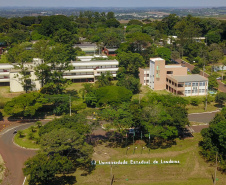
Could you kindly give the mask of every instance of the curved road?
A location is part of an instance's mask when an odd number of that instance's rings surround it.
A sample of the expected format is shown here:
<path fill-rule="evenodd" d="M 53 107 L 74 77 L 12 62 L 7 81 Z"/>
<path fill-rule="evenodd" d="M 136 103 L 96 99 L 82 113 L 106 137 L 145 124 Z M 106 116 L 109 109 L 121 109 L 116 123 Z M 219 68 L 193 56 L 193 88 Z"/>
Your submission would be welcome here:
<path fill-rule="evenodd" d="M 0 153 L 2 156 L 6 166 L 9 171 L 9 175 L 8 177 L 4 179 L 3 184 L 19 185 L 23 185 L 24 177 L 22 171 L 23 165 L 26 160 L 30 157 L 34 156 L 36 154 L 36 150 L 29 150 L 21 148 L 17 146 L 12 142 L 13 138 L 13 132 L 15 128 L 14 126 L 13 128 L 7 129 L 0 133 Z M 199 132 L 203 128 L 208 127 L 208 124 L 213 118 L 218 111 L 213 111 L 215 112 L 211 112 L 199 113 L 189 114 L 188 117 L 189 121 L 193 121 L 198 122 L 207 123 L 207 125 L 203 125 L 195 127 L 193 125 L 192 127 L 195 132 Z M 35 123 L 28 123 L 23 125 L 17 126 L 16 127 L 17 130 L 23 130 Z"/>
<path fill-rule="evenodd" d="M 8 177 L 4 179 L 2 184 L 18 185 L 22 185 L 24 180 L 24 178 L 22 170 L 24 162 L 30 157 L 34 156 L 36 152 L 36 150 L 29 150 L 21 148 L 12 143 L 13 138 L 13 134 L 15 127 L 12 128 L 4 131 L 0 133 L 0 153 L 2 156 L 5 163 L 6 167 L 9 171 Z M 29 123 L 19 126 L 16 127 L 17 130 L 23 130 L 35 123 Z"/>

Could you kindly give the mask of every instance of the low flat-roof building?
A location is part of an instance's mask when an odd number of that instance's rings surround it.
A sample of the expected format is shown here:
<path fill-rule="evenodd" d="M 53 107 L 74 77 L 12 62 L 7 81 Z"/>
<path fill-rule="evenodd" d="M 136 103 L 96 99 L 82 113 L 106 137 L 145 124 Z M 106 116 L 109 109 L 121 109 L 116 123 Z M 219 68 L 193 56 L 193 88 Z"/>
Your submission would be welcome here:
<path fill-rule="evenodd" d="M 74 48 L 78 47 L 87 54 L 90 54 L 95 55 L 96 51 L 98 48 L 96 44 L 94 43 L 85 42 L 81 44 L 76 44 L 73 46 Z"/>
<path fill-rule="evenodd" d="M 164 90 L 164 89 L 177 95 L 186 96 L 206 95 L 206 94 L 208 90 L 208 79 L 200 75 L 187 75 L 187 67 L 184 67 L 180 65 L 165 65 L 165 60 L 161 58 L 151 58 L 150 61 L 150 67 L 142 69 L 140 69 L 140 83 L 143 85 L 148 85 L 151 89 L 156 90 Z"/>

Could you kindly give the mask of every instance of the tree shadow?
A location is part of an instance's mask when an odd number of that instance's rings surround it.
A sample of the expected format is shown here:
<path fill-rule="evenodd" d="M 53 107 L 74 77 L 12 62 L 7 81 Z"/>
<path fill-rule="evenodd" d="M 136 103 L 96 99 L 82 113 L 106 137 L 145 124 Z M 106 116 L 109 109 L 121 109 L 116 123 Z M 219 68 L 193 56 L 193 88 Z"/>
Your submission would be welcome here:
<path fill-rule="evenodd" d="M 49 182 L 48 185 L 64 185 L 69 184 L 67 185 L 72 185 L 76 183 L 77 183 L 76 177 L 74 176 L 69 176 L 63 175 L 65 176 L 56 176 L 53 181 Z M 45 185 L 47 184 L 42 184 Z"/>
<path fill-rule="evenodd" d="M 217 103 L 213 105 L 215 106 L 213 107 L 221 108 L 225 107 L 224 104 Z"/>
<path fill-rule="evenodd" d="M 77 90 L 68 90 L 67 89 L 66 94 L 73 96 L 71 97 L 77 97 L 78 99 L 78 94 Z"/>

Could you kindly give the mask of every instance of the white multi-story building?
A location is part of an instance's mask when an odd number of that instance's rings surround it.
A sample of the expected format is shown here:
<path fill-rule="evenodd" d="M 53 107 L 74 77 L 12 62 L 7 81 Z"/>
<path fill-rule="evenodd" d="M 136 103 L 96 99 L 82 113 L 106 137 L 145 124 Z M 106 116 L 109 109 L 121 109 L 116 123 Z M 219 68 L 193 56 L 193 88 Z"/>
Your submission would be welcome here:
<path fill-rule="evenodd" d="M 13 67 L 13 65 L 7 64 L 2 63 L 1 65 L 0 63 L 0 85 L 9 85 L 10 81 L 10 71 Z"/>
<path fill-rule="evenodd" d="M 103 73 L 110 72 L 114 78 L 115 77 L 118 70 L 118 65 L 120 63 L 116 60 L 102 60 L 96 61 L 98 60 L 94 61 L 72 61 L 71 64 L 73 67 L 73 69 L 69 71 L 65 71 L 63 75 L 64 78 L 72 80 L 72 82 L 94 82 L 96 81 L 98 76 L 100 76 L 102 72 Z M 4 64 L 0 64 L 0 85 L 9 85 L 10 87 L 10 91 L 13 92 L 19 92 L 23 91 L 23 88 L 21 84 L 21 79 L 20 81 L 21 76 L 18 69 L 14 69 L 14 65 Z M 39 90 L 41 87 L 41 83 L 37 79 L 34 72 L 34 67 L 42 63 L 42 59 L 34 58 L 32 63 L 26 64 L 26 65 L 31 76 L 30 78 L 32 86 L 33 86 L 33 90 Z"/>
<path fill-rule="evenodd" d="M 99 61 L 90 61 L 84 62 L 76 61 L 71 63 L 74 69 L 73 69 L 64 73 L 64 78 L 69 79 L 70 79 L 74 82 L 93 82 L 97 80 L 97 77 L 101 75 L 101 73 L 103 73 L 110 72 L 114 78 L 115 77 L 118 70 L 118 64 L 119 64 L 117 60 L 101 60 Z"/>

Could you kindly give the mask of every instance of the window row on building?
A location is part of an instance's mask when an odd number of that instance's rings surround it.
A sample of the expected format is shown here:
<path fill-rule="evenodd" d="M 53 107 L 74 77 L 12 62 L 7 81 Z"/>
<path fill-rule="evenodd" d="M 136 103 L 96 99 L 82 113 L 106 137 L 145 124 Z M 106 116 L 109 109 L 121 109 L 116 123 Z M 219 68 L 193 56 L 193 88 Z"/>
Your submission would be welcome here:
<path fill-rule="evenodd" d="M 151 89 L 156 90 L 164 90 L 164 89 L 172 93 L 183 96 L 204 95 L 207 93 L 208 89 L 208 79 L 200 75 L 195 74 L 193 75 L 187 75 L 187 67 L 184 67 L 178 64 L 172 65 L 165 65 L 165 60 L 161 58 L 151 58 L 150 60 L 150 64 L 149 68 L 146 68 L 140 69 L 140 83 L 143 85 L 148 85 Z"/>
<path fill-rule="evenodd" d="M 119 64 L 117 60 L 100 60 L 98 61 L 87 61 L 83 62 L 79 61 L 75 61 L 71 62 L 71 64 L 74 68 L 74 69 L 70 71 L 66 71 L 63 75 L 65 79 L 70 79 L 74 82 L 94 82 L 96 81 L 98 76 L 99 76 L 103 73 L 109 72 L 110 73 L 115 77 L 118 70 L 118 64 Z M 23 91 L 22 85 L 21 84 L 19 80 L 21 77 L 18 70 L 15 70 L 13 65 L 7 64 L 0 64 L 0 85 L 5 85 L 6 83 L 5 82 L 9 83 L 11 92 L 19 92 Z M 35 85 L 34 90 L 38 90 L 42 87 L 39 81 L 37 81 L 37 77 L 35 75 L 34 70 L 35 66 L 40 65 L 43 61 L 43 60 L 36 58 L 34 58 L 32 63 L 27 64 L 29 68 L 29 72 L 31 76 L 31 83 Z"/>

